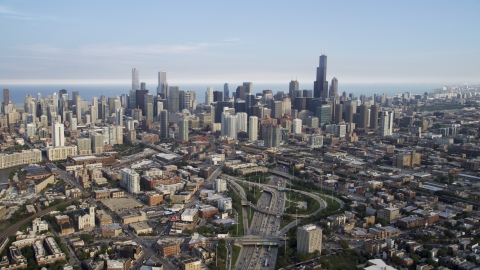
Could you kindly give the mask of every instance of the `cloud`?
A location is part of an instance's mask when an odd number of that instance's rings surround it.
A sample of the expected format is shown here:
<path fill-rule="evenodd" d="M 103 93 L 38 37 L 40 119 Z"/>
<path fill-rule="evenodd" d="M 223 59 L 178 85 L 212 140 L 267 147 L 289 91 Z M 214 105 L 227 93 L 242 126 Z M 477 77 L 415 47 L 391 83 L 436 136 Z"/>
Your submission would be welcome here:
<path fill-rule="evenodd" d="M 21 20 L 33 21 L 34 20 L 57 20 L 56 18 L 51 16 L 37 15 L 37 16 L 25 14 L 20 13 L 13 10 L 6 6 L 0 6 L 0 15 L 5 18 Z"/>

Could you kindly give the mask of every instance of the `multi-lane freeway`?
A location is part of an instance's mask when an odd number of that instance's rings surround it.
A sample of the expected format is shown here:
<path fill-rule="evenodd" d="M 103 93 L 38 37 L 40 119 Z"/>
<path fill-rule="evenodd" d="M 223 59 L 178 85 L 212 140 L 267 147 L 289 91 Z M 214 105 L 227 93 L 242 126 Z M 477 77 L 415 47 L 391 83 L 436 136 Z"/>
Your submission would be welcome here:
<path fill-rule="evenodd" d="M 248 244 L 245 242 L 242 248 L 238 259 L 234 269 L 240 270 L 243 269 L 274 269 L 278 248 L 276 245 L 257 245 L 254 240 L 254 244 Z M 249 231 L 249 236 L 259 236 L 266 239 L 273 237 L 275 237 L 280 227 L 281 220 L 276 215 L 272 215 L 257 211 L 255 211 Z M 278 191 L 270 188 L 267 193 L 266 189 L 258 201 L 257 206 L 258 208 L 265 209 L 279 213 L 283 211 L 285 200 L 285 195 L 283 191 Z"/>

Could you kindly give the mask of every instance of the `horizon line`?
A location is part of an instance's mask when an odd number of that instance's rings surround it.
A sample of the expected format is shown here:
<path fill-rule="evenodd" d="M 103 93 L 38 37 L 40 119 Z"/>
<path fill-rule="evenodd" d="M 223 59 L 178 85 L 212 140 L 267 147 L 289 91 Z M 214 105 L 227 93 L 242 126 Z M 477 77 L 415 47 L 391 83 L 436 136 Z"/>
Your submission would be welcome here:
<path fill-rule="evenodd" d="M 131 80 L 92 79 L 70 79 L 48 80 L 34 80 L 36 79 L 28 80 L 21 79 L 19 80 L 15 80 L 0 80 L 0 85 L 4 84 L 11 85 L 86 85 L 94 85 L 98 84 L 103 85 L 118 85 L 131 84 Z M 445 86 L 451 85 L 480 84 L 480 83 L 468 82 L 457 83 L 451 82 L 433 82 L 429 81 L 419 82 L 408 82 L 384 81 L 345 81 L 340 84 L 372 84 L 370 85 L 380 84 L 413 85 L 430 84 L 444 85 Z M 174 83 L 169 83 L 170 86 L 175 86 L 183 84 L 199 84 L 203 85 L 214 84 L 225 84 L 223 83 L 235 84 L 235 82 L 215 81 L 181 81 Z M 291 81 L 250 81 L 256 84 L 287 84 Z M 141 81 L 150 84 L 157 85 L 158 81 Z"/>

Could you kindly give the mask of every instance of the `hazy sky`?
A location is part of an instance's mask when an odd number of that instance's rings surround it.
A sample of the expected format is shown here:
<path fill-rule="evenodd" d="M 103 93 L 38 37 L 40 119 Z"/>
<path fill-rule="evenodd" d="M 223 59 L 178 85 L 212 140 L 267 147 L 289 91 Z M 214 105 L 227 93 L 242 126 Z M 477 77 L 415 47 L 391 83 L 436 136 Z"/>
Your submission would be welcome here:
<path fill-rule="evenodd" d="M 0 83 L 83 83 L 114 83 L 130 81 L 132 67 L 139 68 L 141 81 L 156 83 L 157 71 L 167 70 L 169 84 L 194 83 L 214 83 L 236 81 L 269 82 L 288 82 L 293 77 L 306 84 L 314 82 L 318 58 L 325 49 L 328 56 L 327 78 L 337 77 L 339 82 L 450 83 L 480 83 L 480 1 L 244 1 L 24 1 L 0 1 Z"/>

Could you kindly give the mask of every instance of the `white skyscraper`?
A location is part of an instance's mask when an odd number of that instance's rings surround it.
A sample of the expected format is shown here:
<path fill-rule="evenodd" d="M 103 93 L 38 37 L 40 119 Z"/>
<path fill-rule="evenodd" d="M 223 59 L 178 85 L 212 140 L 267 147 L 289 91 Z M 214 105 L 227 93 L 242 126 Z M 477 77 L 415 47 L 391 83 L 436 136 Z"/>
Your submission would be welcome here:
<path fill-rule="evenodd" d="M 208 87 L 205 95 L 205 104 L 207 105 L 211 105 L 209 104 L 213 103 L 214 99 L 213 92 L 213 87 Z"/>
<path fill-rule="evenodd" d="M 297 118 L 292 121 L 292 133 L 299 134 L 302 132 L 302 120 L 298 118 Z"/>
<path fill-rule="evenodd" d="M 237 128 L 238 132 L 246 132 L 248 131 L 248 127 L 247 123 L 248 117 L 247 113 L 243 112 L 240 112 L 236 114 L 237 116 L 237 123 L 238 127 Z"/>
<path fill-rule="evenodd" d="M 64 132 L 65 127 L 63 123 L 54 122 L 52 125 L 52 144 L 54 147 L 63 146 L 65 145 Z"/>
<path fill-rule="evenodd" d="M 128 193 L 132 193 L 131 194 L 140 192 L 140 176 L 137 172 L 133 170 L 128 168 L 123 168 L 125 169 L 120 170 L 121 183 Z"/>
<path fill-rule="evenodd" d="M 161 70 L 163 71 L 158 72 L 158 80 L 157 95 L 161 95 L 162 97 L 166 99 L 168 96 L 168 91 L 167 76 L 166 71 L 165 71 Z"/>
<path fill-rule="evenodd" d="M 229 115 L 226 119 L 226 125 L 227 135 L 228 137 L 236 140 L 237 138 L 238 132 L 237 127 L 238 117 L 235 115 Z"/>
<path fill-rule="evenodd" d="M 381 137 L 390 136 L 392 135 L 393 123 L 393 112 L 392 112 L 384 111 L 386 112 L 382 112 L 380 120 L 380 133 Z"/>
<path fill-rule="evenodd" d="M 249 139 L 250 141 L 254 141 L 258 140 L 258 117 L 256 116 L 250 116 L 249 119 L 249 131 L 248 129 Z"/>
<path fill-rule="evenodd" d="M 138 90 L 140 90 L 140 85 L 139 74 L 139 70 L 135 68 L 132 68 L 132 89 L 133 91 Z"/>
<path fill-rule="evenodd" d="M 179 122 L 179 140 L 187 142 L 189 139 L 188 119 L 184 118 L 182 118 Z"/>

